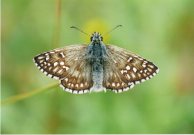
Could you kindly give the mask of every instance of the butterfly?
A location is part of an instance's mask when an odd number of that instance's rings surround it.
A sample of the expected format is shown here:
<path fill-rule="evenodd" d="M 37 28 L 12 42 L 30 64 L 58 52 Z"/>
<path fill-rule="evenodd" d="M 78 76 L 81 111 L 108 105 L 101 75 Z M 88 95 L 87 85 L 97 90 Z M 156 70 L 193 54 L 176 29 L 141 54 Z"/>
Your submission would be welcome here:
<path fill-rule="evenodd" d="M 159 72 L 159 68 L 153 64 L 153 63 L 134 53 L 114 45 L 104 44 L 103 42 L 103 38 L 100 33 L 94 32 L 91 37 L 91 41 L 89 45 L 83 44 L 73 45 L 67 46 L 63 48 L 58 48 L 38 55 L 34 57 L 34 61 L 36 65 L 43 73 L 52 78 L 56 79 L 60 81 L 60 86 L 66 91 L 75 94 L 80 94 L 110 90 L 116 93 L 126 91 L 134 87 L 135 84 L 138 84 L 152 78 L 154 76 Z"/>

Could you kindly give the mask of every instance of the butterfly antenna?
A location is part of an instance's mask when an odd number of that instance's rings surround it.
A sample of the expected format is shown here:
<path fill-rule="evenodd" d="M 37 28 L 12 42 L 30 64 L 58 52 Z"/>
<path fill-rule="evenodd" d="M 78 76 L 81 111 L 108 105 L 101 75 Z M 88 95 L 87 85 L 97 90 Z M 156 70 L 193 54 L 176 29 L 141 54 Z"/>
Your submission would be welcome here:
<path fill-rule="evenodd" d="M 104 35 L 108 34 L 119 27 L 123 26 L 122 25 L 118 25 L 116 26 L 109 31 L 103 34 Z"/>
<path fill-rule="evenodd" d="M 77 30 L 86 35 L 90 35 L 88 34 L 82 30 L 75 26 L 73 26 L 69 27 Z"/>

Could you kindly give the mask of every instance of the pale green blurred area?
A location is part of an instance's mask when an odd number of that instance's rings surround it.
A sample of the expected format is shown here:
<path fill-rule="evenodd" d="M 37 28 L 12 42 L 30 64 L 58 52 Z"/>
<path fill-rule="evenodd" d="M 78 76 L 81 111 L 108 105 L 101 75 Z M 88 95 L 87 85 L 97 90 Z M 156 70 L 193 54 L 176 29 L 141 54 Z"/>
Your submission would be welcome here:
<path fill-rule="evenodd" d="M 57 81 L 47 77 L 37 69 L 32 60 L 34 56 L 42 52 L 66 45 L 86 42 L 80 32 L 68 28 L 73 25 L 83 28 L 87 27 L 86 24 L 93 19 L 106 24 L 108 30 L 119 24 L 123 24 L 122 28 L 116 30 L 109 34 L 110 39 L 107 42 L 132 51 L 155 63 L 160 69 L 159 74 L 152 79 L 134 87 L 131 91 L 117 94 L 111 92 L 103 93 L 94 93 L 83 95 L 75 95 L 65 92 L 59 87 L 21 101 L 8 105 L 1 106 L 1 133 L 106 133 L 194 133 L 194 28 L 194 0 L 62 0 L 61 7 L 62 8 L 61 15 L 59 38 L 58 44 L 53 45 L 55 35 L 56 21 L 56 0 L 2 0 L 2 66 L 2 73 L 1 99 L 5 99 L 14 95 L 21 94 Z"/>

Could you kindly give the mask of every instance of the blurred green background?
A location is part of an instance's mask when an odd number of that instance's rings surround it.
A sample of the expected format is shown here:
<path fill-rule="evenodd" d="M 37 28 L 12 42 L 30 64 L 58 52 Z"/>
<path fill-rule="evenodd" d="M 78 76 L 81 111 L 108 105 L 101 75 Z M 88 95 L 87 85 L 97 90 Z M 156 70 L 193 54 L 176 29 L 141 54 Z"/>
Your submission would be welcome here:
<path fill-rule="evenodd" d="M 55 48 L 77 43 L 88 43 L 89 37 L 69 28 L 72 25 L 78 26 L 88 32 L 97 31 L 104 32 L 121 23 L 123 27 L 112 32 L 106 38 L 105 43 L 110 43 L 132 51 L 155 63 L 160 69 L 159 74 L 152 79 L 134 87 L 131 91 L 117 94 L 111 92 L 103 93 L 94 93 L 83 95 L 74 95 L 63 91 L 59 86 L 49 89 L 44 92 L 17 102 L 10 104 L 1 105 L 1 133 L 194 133 L 194 0 L 2 0 L 2 10 L 1 49 L 1 80 L 2 84 L 1 89 L 1 100 L 19 94 L 32 91 L 58 81 L 50 79 L 38 70 L 32 60 L 35 55 Z"/>

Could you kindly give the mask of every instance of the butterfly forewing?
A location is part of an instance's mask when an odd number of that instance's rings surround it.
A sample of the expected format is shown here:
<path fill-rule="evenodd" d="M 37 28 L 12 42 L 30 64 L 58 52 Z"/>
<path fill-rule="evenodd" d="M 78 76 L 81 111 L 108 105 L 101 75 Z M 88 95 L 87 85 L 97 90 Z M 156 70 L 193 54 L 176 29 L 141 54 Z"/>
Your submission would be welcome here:
<path fill-rule="evenodd" d="M 61 83 L 61 87 L 66 91 L 78 94 L 89 92 L 89 89 L 92 87 L 93 83 L 91 79 L 91 67 L 86 59 L 86 52 L 87 46 L 83 45 L 74 45 L 66 47 L 57 49 L 47 52 L 41 54 L 35 57 L 34 56 L 34 60 L 39 69 L 43 72 L 48 76 L 52 78 L 59 79 Z"/>
<path fill-rule="evenodd" d="M 108 45 L 106 46 L 107 50 L 107 54 L 108 56 L 104 66 L 104 87 L 108 88 L 115 91 L 116 92 L 121 92 L 133 87 L 134 85 L 142 82 L 151 78 L 158 72 L 158 68 L 151 62 L 131 52 L 125 50 L 116 46 L 110 45 Z"/>

